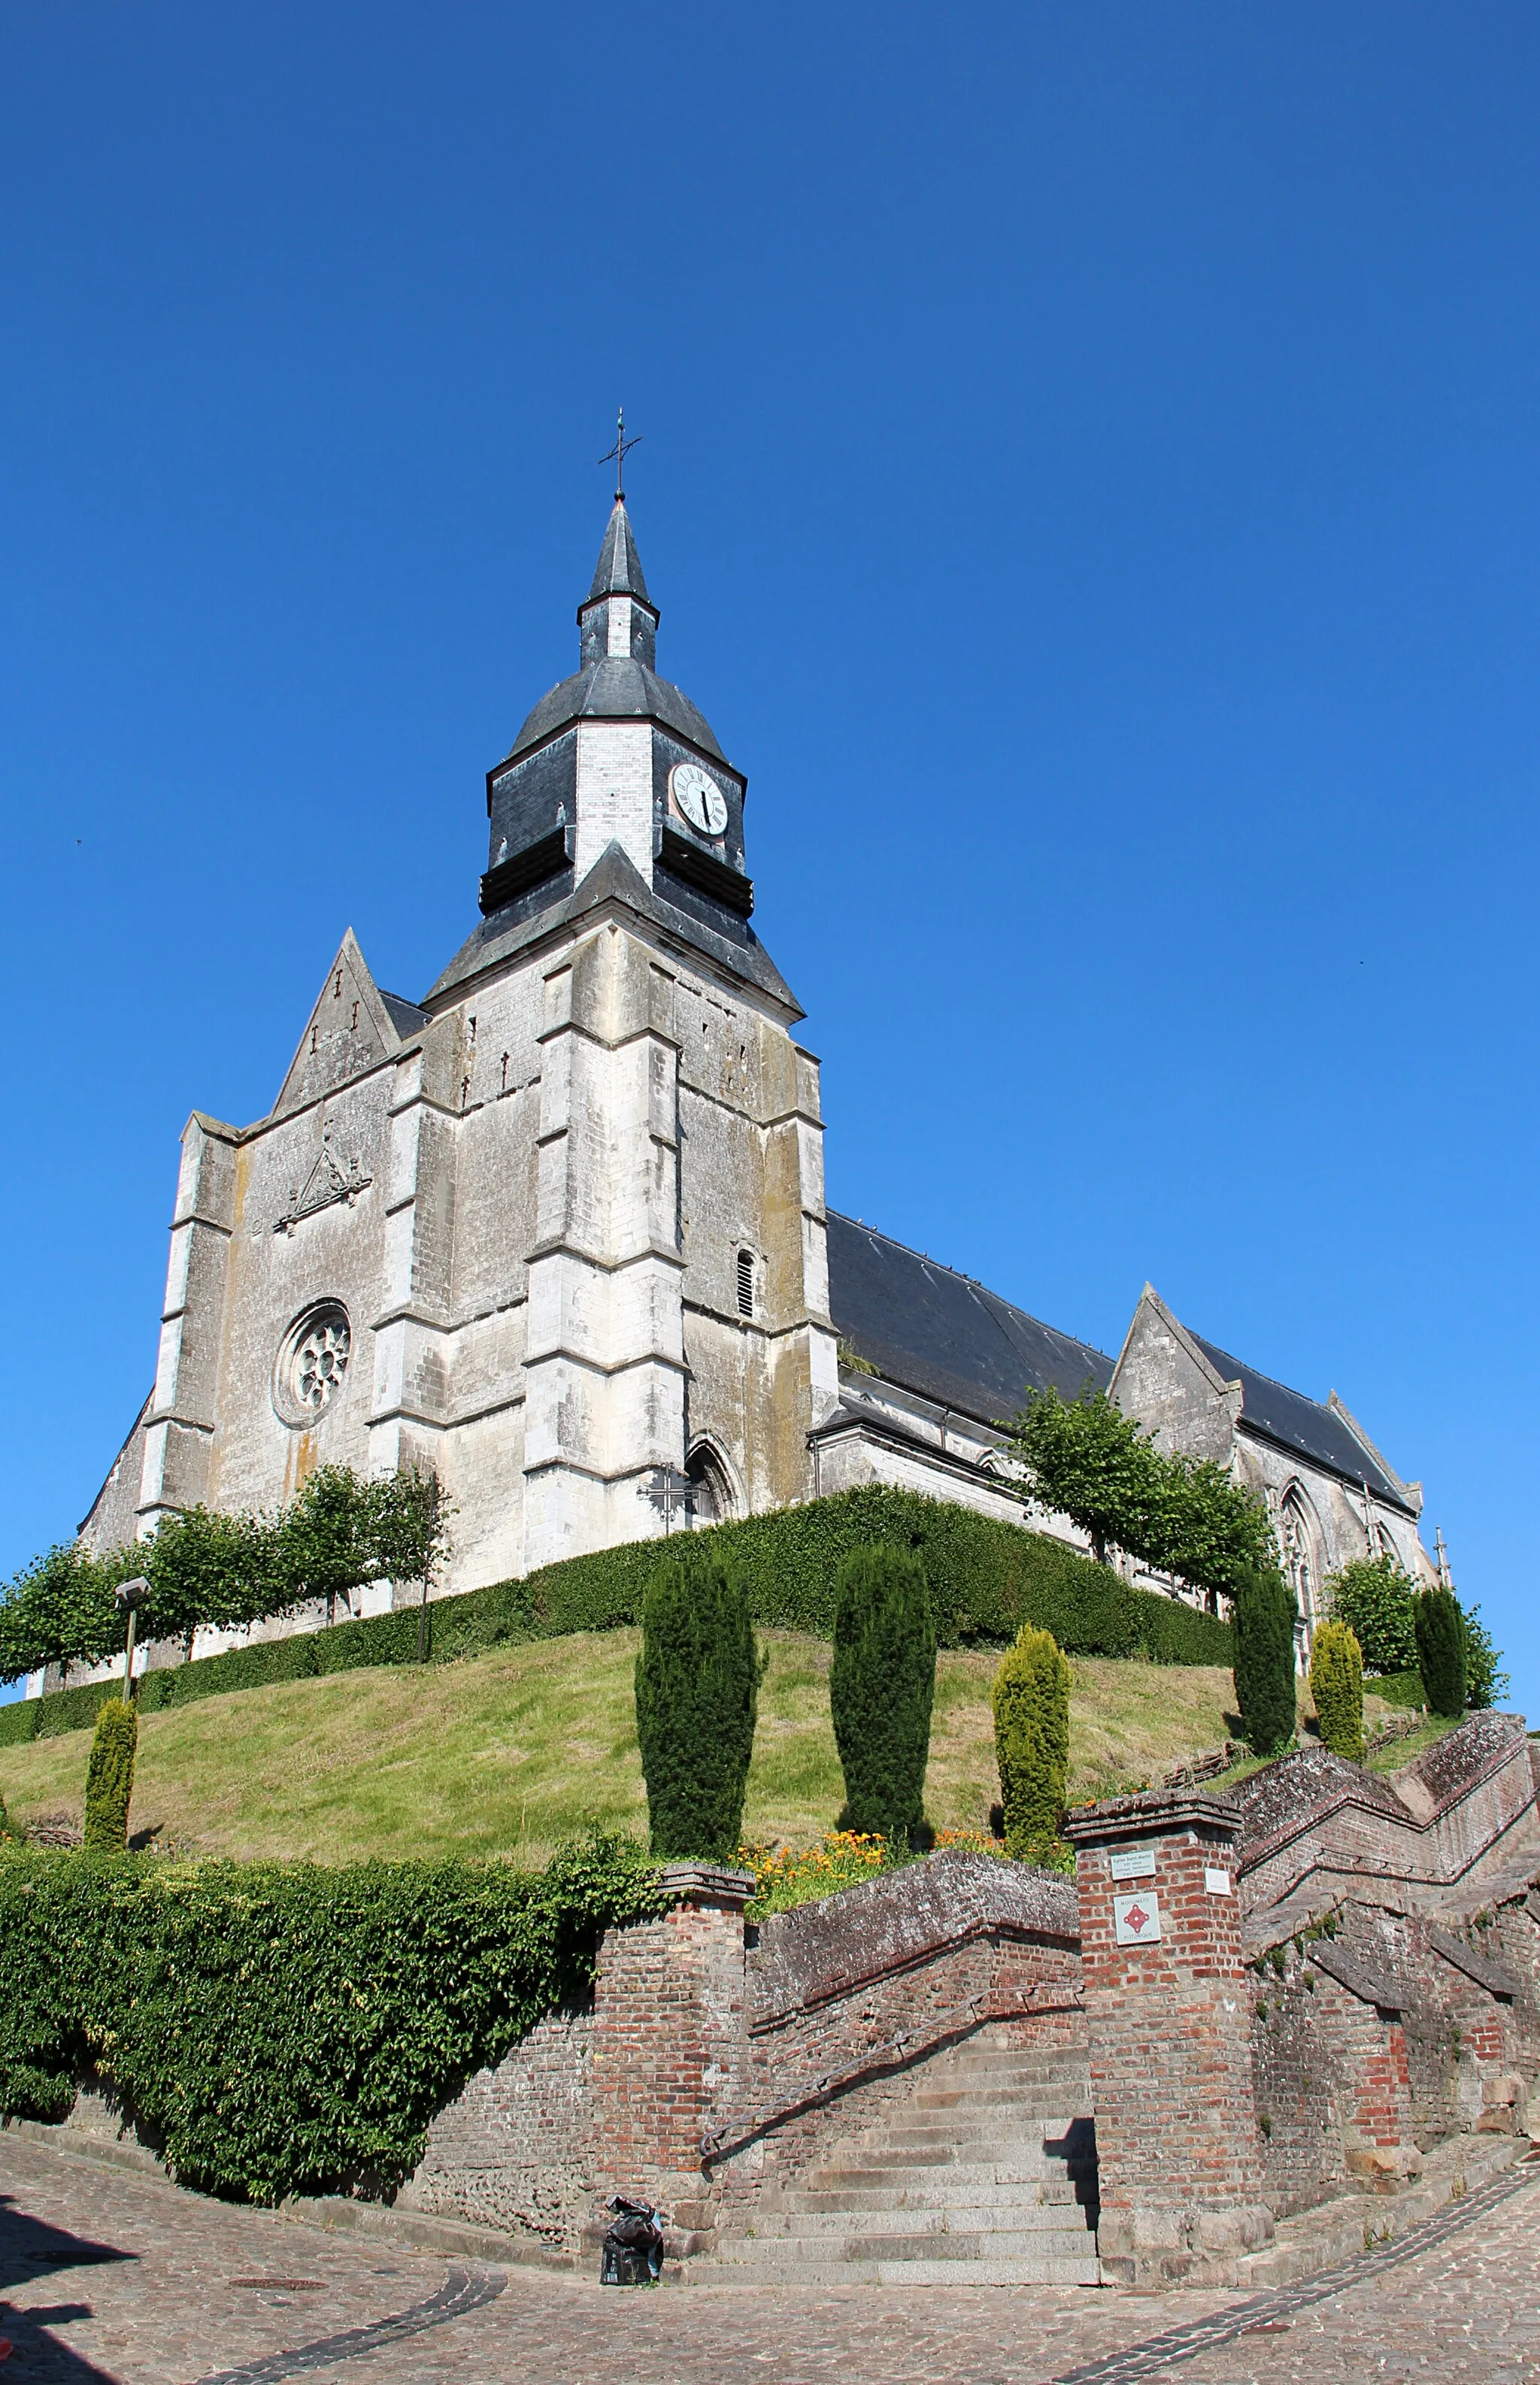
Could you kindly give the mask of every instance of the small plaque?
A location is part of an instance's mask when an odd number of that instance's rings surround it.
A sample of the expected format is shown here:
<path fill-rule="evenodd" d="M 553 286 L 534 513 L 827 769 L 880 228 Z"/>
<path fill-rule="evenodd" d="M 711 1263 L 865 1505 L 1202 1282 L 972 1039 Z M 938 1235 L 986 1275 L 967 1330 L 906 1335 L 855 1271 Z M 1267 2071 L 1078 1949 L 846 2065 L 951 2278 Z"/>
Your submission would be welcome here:
<path fill-rule="evenodd" d="M 1229 1896 L 1233 1893 L 1232 1876 L 1228 1869 L 1209 1867 L 1205 1870 L 1205 1887 L 1208 1894 L 1218 1896 Z"/>
<path fill-rule="evenodd" d="M 1162 1936 L 1158 1896 L 1154 1892 L 1146 1891 L 1113 1897 L 1116 1941 L 1119 1945 L 1143 1945 L 1158 1942 Z"/>
<path fill-rule="evenodd" d="M 1116 1880 L 1129 1880 L 1153 1878 L 1156 1874 L 1156 1860 L 1153 1847 L 1144 1846 L 1113 1852 L 1110 1857 L 1111 1877 Z"/>

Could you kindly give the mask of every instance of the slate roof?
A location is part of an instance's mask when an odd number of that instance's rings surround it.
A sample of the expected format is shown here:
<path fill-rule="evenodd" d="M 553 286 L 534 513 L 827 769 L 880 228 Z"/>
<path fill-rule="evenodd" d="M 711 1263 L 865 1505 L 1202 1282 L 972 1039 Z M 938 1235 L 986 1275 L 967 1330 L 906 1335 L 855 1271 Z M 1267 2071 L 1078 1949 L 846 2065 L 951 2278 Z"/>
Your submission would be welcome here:
<path fill-rule="evenodd" d="M 619 498 L 613 506 L 586 604 L 595 603 L 611 594 L 632 594 L 651 606 L 634 538 L 624 504 Z"/>
<path fill-rule="evenodd" d="M 569 924 L 607 899 L 616 898 L 678 943 L 703 952 L 722 968 L 761 989 L 798 1019 L 805 1015 L 767 951 L 748 925 L 702 897 L 698 913 L 687 907 L 695 899 L 691 889 L 680 884 L 676 902 L 646 885 L 619 843 L 611 842 L 584 880 L 561 901 L 552 904 L 549 880 L 480 923 L 429 992 L 426 1004 L 434 1008 L 451 997 L 456 988 L 488 968 L 500 965 L 532 943 Z"/>
<path fill-rule="evenodd" d="M 1115 1364 L 1108 1355 L 1045 1324 L 968 1278 L 835 1211 L 827 1215 L 831 1315 L 838 1333 L 890 1381 L 984 1423 L 1003 1424 L 1020 1411 L 1028 1390 L 1052 1386 L 1072 1398 L 1089 1380 L 1105 1390 Z"/>
<path fill-rule="evenodd" d="M 429 1022 L 429 1013 L 419 1005 L 403 997 L 385 992 L 381 989 L 381 999 L 399 1036 L 406 1042 L 416 1036 Z"/>
<path fill-rule="evenodd" d="M 563 681 L 543 697 L 527 718 L 504 762 L 511 762 L 582 718 L 644 718 L 657 721 L 730 768 L 708 723 L 681 690 L 646 668 L 633 657 L 607 656 Z"/>
<path fill-rule="evenodd" d="M 1367 1481 L 1373 1494 L 1409 1513 L 1404 1487 L 1390 1476 L 1337 1411 L 1261 1374 L 1194 1332 L 1192 1339 L 1225 1381 L 1241 1381 L 1243 1423 L 1270 1440 L 1328 1468 L 1356 1485 Z"/>

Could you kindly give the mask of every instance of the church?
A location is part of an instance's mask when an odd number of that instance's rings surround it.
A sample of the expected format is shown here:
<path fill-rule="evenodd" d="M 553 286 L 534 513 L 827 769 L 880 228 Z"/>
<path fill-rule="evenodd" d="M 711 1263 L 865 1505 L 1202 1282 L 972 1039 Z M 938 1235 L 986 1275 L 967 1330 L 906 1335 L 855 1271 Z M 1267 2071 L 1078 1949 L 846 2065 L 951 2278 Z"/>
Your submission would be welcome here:
<path fill-rule="evenodd" d="M 436 1473 L 453 1507 L 453 1551 L 437 1592 L 464 1591 L 584 1552 L 877 1481 L 904 1485 L 1079 1540 L 1013 1480 L 1003 1429 L 1033 1388 L 1100 1386 L 1171 1447 L 1220 1460 L 1266 1498 L 1307 1632 L 1325 1575 L 1347 1558 L 1384 1549 L 1422 1580 L 1435 1573 L 1419 1536 L 1420 1485 L 1401 1479 L 1333 1392 L 1324 1404 L 1270 1380 L 1186 1326 L 1146 1287 L 1116 1356 L 1040 1322 L 980 1284 L 825 1206 L 819 1062 L 797 1037 L 803 1012 L 757 934 L 745 836 L 746 781 L 692 701 L 656 670 L 657 624 L 623 497 L 618 494 L 578 623 L 579 668 L 538 702 L 484 785 L 489 838 L 476 926 L 419 1002 L 379 989 L 350 930 L 332 957 L 269 1114 L 238 1128 L 194 1110 L 183 1135 L 155 1383 L 81 1530 L 98 1550 L 126 1543 L 194 1502 L 230 1511 L 275 1505 L 323 1463 L 375 1474 L 415 1464 Z"/>

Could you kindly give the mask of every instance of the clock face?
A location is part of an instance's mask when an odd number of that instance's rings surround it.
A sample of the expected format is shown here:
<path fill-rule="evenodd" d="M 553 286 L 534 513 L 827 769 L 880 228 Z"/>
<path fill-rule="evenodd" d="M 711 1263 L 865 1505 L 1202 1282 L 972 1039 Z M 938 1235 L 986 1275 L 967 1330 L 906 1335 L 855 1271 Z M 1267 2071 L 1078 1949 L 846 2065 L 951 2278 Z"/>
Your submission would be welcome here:
<path fill-rule="evenodd" d="M 670 793 L 682 816 L 697 830 L 714 839 L 722 835 L 728 823 L 727 802 L 716 781 L 702 767 L 692 762 L 675 765 L 670 778 Z"/>

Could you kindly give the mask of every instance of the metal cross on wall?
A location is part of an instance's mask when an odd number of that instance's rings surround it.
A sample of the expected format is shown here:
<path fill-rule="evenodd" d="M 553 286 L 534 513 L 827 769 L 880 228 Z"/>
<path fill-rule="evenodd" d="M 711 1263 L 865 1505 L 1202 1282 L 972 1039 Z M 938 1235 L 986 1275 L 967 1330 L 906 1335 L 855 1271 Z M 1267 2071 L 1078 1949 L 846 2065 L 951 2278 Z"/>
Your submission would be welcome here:
<path fill-rule="evenodd" d="M 689 1477 L 670 1467 L 659 1467 L 645 1478 L 638 1488 L 663 1517 L 666 1537 L 670 1531 L 675 1512 L 682 1511 L 688 1517 L 693 1517 L 698 1485 Z"/>
<path fill-rule="evenodd" d="M 623 467 L 626 455 L 642 440 L 644 433 L 628 439 L 624 432 L 623 406 L 618 412 L 618 431 L 617 442 L 599 461 L 603 464 L 614 459 L 617 464 L 617 483 L 615 497 L 617 503 L 624 503 Z"/>

